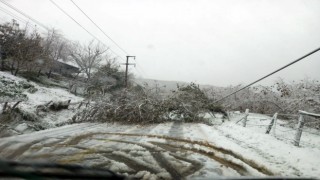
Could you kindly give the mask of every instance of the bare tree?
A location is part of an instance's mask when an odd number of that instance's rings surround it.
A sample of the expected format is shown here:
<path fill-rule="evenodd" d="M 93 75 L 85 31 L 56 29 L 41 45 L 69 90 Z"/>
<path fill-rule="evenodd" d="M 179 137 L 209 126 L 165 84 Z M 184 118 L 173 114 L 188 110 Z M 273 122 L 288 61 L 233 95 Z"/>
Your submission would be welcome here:
<path fill-rule="evenodd" d="M 19 28 L 19 24 L 15 21 L 11 23 L 7 23 L 1 26 L 1 46 L 2 54 L 5 54 L 6 57 L 10 58 L 11 64 L 11 70 L 12 74 L 16 75 L 22 69 L 30 70 L 35 60 L 39 58 L 42 50 L 41 44 L 40 43 L 42 39 L 36 28 L 30 31 L 27 25 L 24 29 Z"/>
<path fill-rule="evenodd" d="M 59 59 L 66 60 L 67 60 L 68 53 L 69 47 L 67 40 L 59 33 L 54 29 L 51 29 L 43 40 L 42 42 L 43 52 L 42 54 L 43 58 L 42 58 L 45 62 L 46 67 L 45 67 L 48 71 L 47 75 L 49 79 L 50 77 L 53 69 Z M 40 68 L 38 74 L 40 74 L 41 70 Z"/>
<path fill-rule="evenodd" d="M 90 82 L 86 84 L 88 85 L 87 89 L 89 95 L 91 92 L 89 91 L 97 91 L 102 93 L 100 94 L 105 94 L 105 92 L 109 91 L 109 92 L 117 90 L 124 87 L 124 72 L 120 70 L 120 66 L 115 59 L 106 59 L 107 62 L 100 66 L 96 71 L 92 73 Z"/>
<path fill-rule="evenodd" d="M 19 33 L 18 39 L 15 46 L 16 47 L 16 51 L 13 56 L 13 59 L 15 63 L 15 70 L 14 75 L 16 76 L 19 70 L 23 68 L 27 70 L 28 71 L 30 71 L 35 60 L 39 59 L 41 55 L 41 50 L 42 48 L 40 43 L 41 41 L 41 37 L 39 33 L 38 33 L 36 29 L 31 32 L 32 33 L 28 35 L 27 28 L 22 31 L 24 33 L 20 34 Z"/>
<path fill-rule="evenodd" d="M 0 25 L 0 36 L 1 64 L 1 68 L 2 72 L 4 70 L 6 65 L 9 65 L 6 63 L 12 63 L 10 64 L 14 63 L 11 61 L 16 49 L 15 45 L 18 36 L 21 32 L 19 25 L 15 20 L 12 20 L 12 22 L 5 23 Z"/>
<path fill-rule="evenodd" d="M 102 60 L 107 59 L 107 53 L 106 55 L 107 48 L 106 48 L 102 46 L 98 43 L 94 43 L 94 41 L 90 41 L 87 45 L 82 45 L 78 43 L 74 44 L 74 45 L 70 53 L 70 57 L 72 61 L 73 61 L 79 66 L 80 70 L 81 71 L 86 74 L 88 81 L 89 79 L 90 81 L 93 70 L 98 68 L 99 67 Z"/>

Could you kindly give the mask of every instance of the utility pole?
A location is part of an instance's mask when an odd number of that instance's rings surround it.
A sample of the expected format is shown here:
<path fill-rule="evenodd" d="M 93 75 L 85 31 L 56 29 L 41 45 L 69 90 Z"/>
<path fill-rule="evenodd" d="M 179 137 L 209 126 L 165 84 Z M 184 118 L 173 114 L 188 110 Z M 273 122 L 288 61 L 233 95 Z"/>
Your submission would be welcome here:
<path fill-rule="evenodd" d="M 155 86 L 156 94 L 158 94 L 158 87 L 159 89 L 157 81 L 155 79 Z"/>
<path fill-rule="evenodd" d="M 125 88 L 129 87 L 128 86 L 128 66 L 130 65 L 134 65 L 135 67 L 135 63 L 129 63 L 129 58 L 132 57 L 135 59 L 135 56 L 126 56 L 126 63 L 123 63 L 123 65 L 126 65 L 125 78 Z"/>

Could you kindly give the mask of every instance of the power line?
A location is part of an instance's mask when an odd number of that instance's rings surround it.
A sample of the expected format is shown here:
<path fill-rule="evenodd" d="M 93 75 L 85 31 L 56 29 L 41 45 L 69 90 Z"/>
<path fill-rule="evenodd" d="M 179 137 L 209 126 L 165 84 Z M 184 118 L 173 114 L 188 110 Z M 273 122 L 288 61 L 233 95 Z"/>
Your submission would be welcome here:
<path fill-rule="evenodd" d="M 16 8 L 10 4 L 2 0 L 0 0 L 0 2 L 4 4 L 10 8 L 14 10 L 20 14 L 34 22 L 36 24 L 37 24 L 45 29 L 49 31 L 49 28 L 48 28 L 44 25 L 30 16 L 20 10 Z M 106 44 L 102 43 L 99 39 L 87 30 L 79 23 L 67 13 L 55 3 L 51 0 L 50 1 L 65 14 L 75 22 L 92 36 L 101 43 L 105 45 L 106 47 Z M 111 49 L 109 48 L 115 55 L 124 60 L 123 58 L 116 53 Z"/>
<path fill-rule="evenodd" d="M 4 4 L 10 8 L 14 10 L 25 17 L 26 17 L 32 21 L 36 24 L 37 24 L 43 28 L 49 31 L 49 28 L 48 28 L 44 25 L 30 16 L 26 14 L 20 10 L 16 8 L 12 5 L 2 0 L 0 0 L 0 2 Z"/>
<path fill-rule="evenodd" d="M 133 60 L 136 62 L 136 67 L 134 68 L 138 71 L 139 71 L 138 68 L 142 71 L 141 72 L 140 71 L 141 75 L 147 76 L 147 75 L 144 71 L 142 67 L 140 65 L 136 59 Z"/>
<path fill-rule="evenodd" d="M 99 27 L 86 13 L 72 0 L 70 0 L 86 17 L 102 32 L 108 39 L 109 39 L 120 49 L 127 55 L 130 54 L 122 48 L 109 36 L 102 30 L 103 29 Z"/>
<path fill-rule="evenodd" d="M 1 11 L 7 14 L 13 18 L 15 20 L 17 20 L 25 24 L 26 27 L 30 27 L 30 23 L 22 18 L 21 18 L 13 13 L 9 11 L 4 8 L 0 7 L 0 11 Z M 7 21 L 6 19 L 5 21 Z"/>
<path fill-rule="evenodd" d="M 53 4 L 61 11 L 72 20 L 79 26 L 89 34 L 95 39 L 106 46 L 107 46 L 106 44 L 101 41 L 94 35 L 90 32 L 77 21 L 70 15 L 57 4 L 52 0 L 49 1 Z M 109 47 L 108 49 L 117 56 L 124 60 L 124 59 L 111 49 Z"/>
<path fill-rule="evenodd" d="M 12 13 L 12 12 L 9 11 L 4 8 L 3 9 L 0 5 L 0 11 L 1 11 L 16 19 L 24 23 L 27 23 L 27 21 L 26 21 Z"/>
<path fill-rule="evenodd" d="M 136 67 L 135 66 L 135 70 L 142 76 L 142 72 Z M 137 64 L 136 63 L 136 65 L 137 65 Z"/>
<path fill-rule="evenodd" d="M 137 63 L 137 60 L 136 63 L 137 67 L 135 68 L 138 72 L 139 70 L 138 69 L 142 70 L 141 71 L 140 73 L 146 77 L 147 77 L 147 75 L 140 65 Z"/>
<path fill-rule="evenodd" d="M 6 22 L 7 20 L 5 18 L 1 17 L 0 18 L 2 21 L 2 22 Z"/>
<path fill-rule="evenodd" d="M 247 88 L 248 87 L 268 77 L 288 67 L 294 64 L 311 55 L 315 53 L 320 50 L 320 47 L 316 49 L 299 58 L 284 66 L 263 77 L 257 80 L 242 88 L 222 98 L 214 102 L 215 103 L 219 102 L 223 100 L 240 91 Z"/>

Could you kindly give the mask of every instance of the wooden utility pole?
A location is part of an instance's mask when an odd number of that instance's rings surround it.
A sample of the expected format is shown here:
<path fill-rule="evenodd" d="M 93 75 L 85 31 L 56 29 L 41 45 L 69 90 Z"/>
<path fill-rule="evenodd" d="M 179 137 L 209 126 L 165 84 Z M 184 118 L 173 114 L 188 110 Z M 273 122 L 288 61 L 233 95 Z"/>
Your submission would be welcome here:
<path fill-rule="evenodd" d="M 135 67 L 135 63 L 129 63 L 129 58 L 132 57 L 135 59 L 135 56 L 126 56 L 126 63 L 123 63 L 123 65 L 126 65 L 125 78 L 125 88 L 129 87 L 128 86 L 128 66 L 130 65 L 134 65 Z"/>

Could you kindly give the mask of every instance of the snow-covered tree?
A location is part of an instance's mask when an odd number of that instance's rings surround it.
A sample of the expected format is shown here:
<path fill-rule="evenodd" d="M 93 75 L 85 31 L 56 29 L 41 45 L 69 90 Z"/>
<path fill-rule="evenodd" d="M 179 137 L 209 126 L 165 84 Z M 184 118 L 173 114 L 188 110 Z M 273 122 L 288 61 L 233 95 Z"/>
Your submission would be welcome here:
<path fill-rule="evenodd" d="M 5 55 L 6 57 L 10 59 L 11 66 L 11 70 L 12 74 L 16 75 L 22 69 L 29 70 L 33 67 L 32 63 L 36 61 L 35 60 L 40 58 L 42 50 L 41 43 L 42 39 L 36 28 L 30 31 L 27 25 L 24 29 L 19 28 L 19 24 L 15 21 L 12 21 L 12 23 L 6 23 L 1 25 L 0 28 L 1 35 L 0 38 L 1 53 Z M 3 65 L 4 68 L 4 61 L 2 61 Z"/>
<path fill-rule="evenodd" d="M 86 74 L 88 80 L 90 80 L 93 72 L 95 69 L 99 68 L 101 62 L 104 60 L 108 59 L 107 54 L 106 55 L 107 48 L 104 47 L 98 43 L 93 42 L 95 41 L 90 41 L 88 44 L 84 45 L 78 44 L 80 43 L 75 43 L 71 49 L 70 54 L 70 59 L 77 64 L 82 72 Z"/>
<path fill-rule="evenodd" d="M 54 29 L 51 29 L 44 38 L 42 42 L 43 51 L 42 58 L 45 64 L 45 68 L 46 68 L 48 72 L 47 75 L 49 79 L 50 77 L 52 72 L 52 68 L 54 67 L 56 63 L 59 59 L 66 60 L 67 60 L 67 56 L 69 55 L 69 44 L 67 40 L 58 32 Z"/>

